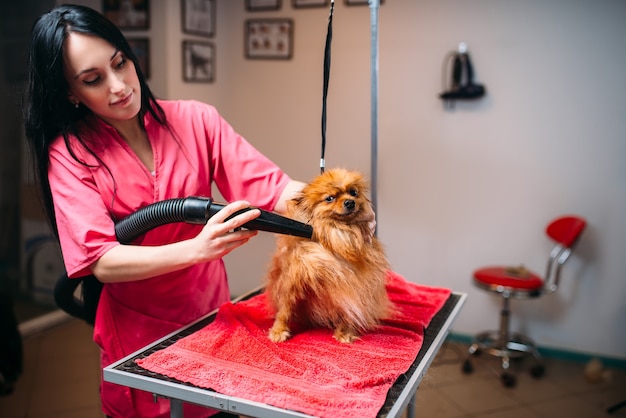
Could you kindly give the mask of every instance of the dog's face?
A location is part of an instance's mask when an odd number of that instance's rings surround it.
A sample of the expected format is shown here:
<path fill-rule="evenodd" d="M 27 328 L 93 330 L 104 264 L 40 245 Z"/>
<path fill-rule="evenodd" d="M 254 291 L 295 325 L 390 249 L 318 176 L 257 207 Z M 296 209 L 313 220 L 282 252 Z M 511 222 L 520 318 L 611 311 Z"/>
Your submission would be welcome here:
<path fill-rule="evenodd" d="M 368 191 L 368 185 L 365 179 L 360 173 L 343 169 L 331 169 L 312 180 L 302 191 L 300 196 L 294 199 L 295 207 L 301 216 L 314 220 L 328 219 L 343 223 L 361 222 L 371 217 L 370 203 L 366 195 Z"/>

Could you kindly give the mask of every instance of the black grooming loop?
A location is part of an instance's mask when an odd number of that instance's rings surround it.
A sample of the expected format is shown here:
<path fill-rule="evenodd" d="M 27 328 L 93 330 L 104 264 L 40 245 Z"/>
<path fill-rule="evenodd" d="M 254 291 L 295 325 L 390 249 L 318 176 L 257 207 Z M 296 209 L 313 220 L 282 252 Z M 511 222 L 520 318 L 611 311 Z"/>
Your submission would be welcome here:
<path fill-rule="evenodd" d="M 332 21 L 334 10 L 334 0 L 331 0 L 326 39 L 325 44 L 324 57 L 323 90 L 322 115 L 321 126 L 321 133 L 322 139 L 321 148 L 320 171 L 324 174 L 325 166 L 325 154 L 326 138 L 327 116 L 327 98 L 330 73 L 331 50 L 332 34 Z"/>
<path fill-rule="evenodd" d="M 473 80 L 474 74 L 472 63 L 465 43 L 461 43 L 457 51 L 449 53 L 444 61 L 443 92 L 439 96 L 448 108 L 453 108 L 455 100 L 466 100 L 477 99 L 483 97 L 485 93 L 485 87 L 479 84 L 475 84 Z M 452 61 L 452 69 L 449 83 L 446 82 L 446 75 L 451 59 Z"/>

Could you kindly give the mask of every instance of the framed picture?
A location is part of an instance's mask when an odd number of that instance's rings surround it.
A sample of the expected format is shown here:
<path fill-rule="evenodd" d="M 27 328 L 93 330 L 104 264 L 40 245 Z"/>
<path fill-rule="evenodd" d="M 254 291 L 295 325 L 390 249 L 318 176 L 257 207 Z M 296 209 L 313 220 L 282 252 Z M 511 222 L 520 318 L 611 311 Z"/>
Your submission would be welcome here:
<path fill-rule="evenodd" d="M 249 11 L 260 11 L 275 10 L 279 10 L 281 6 L 281 0 L 245 0 L 246 9 Z"/>
<path fill-rule="evenodd" d="M 344 0 L 346 5 L 350 6 L 357 5 L 369 5 L 369 0 Z M 381 6 L 384 2 L 384 0 L 380 0 L 380 1 Z"/>
<path fill-rule="evenodd" d="M 208 37 L 212 37 L 215 32 L 215 0 L 182 0 L 182 29 L 184 33 L 198 35 Z"/>
<path fill-rule="evenodd" d="M 103 14 L 115 24 L 119 29 L 126 30 L 144 30 L 149 29 L 150 20 L 149 9 L 149 0 L 103 0 Z"/>
<path fill-rule="evenodd" d="M 294 8 L 305 8 L 320 7 L 324 7 L 329 5 L 329 1 L 327 0 L 292 0 L 292 4 Z"/>
<path fill-rule="evenodd" d="M 183 43 L 183 80 L 189 82 L 202 82 L 209 83 L 214 81 L 214 44 L 207 42 L 184 40 Z"/>
<path fill-rule="evenodd" d="M 293 42 L 293 28 L 294 24 L 292 19 L 247 19 L 245 25 L 245 43 L 246 57 L 252 59 L 290 59 L 292 56 Z"/>
<path fill-rule="evenodd" d="M 139 63 L 140 68 L 146 79 L 150 79 L 150 40 L 147 38 L 127 38 L 128 41 Z"/>

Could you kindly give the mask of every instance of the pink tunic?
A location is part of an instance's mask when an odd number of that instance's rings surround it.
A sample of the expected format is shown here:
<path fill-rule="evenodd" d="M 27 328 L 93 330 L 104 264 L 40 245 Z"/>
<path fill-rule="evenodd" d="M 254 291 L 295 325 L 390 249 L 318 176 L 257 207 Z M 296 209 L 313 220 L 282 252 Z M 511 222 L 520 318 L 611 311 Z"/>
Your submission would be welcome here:
<path fill-rule="evenodd" d="M 290 178 L 234 131 L 212 106 L 193 101 L 160 101 L 173 132 L 160 125 L 149 115 L 143 119 L 153 152 L 155 172 L 151 173 L 114 129 L 97 118 L 93 118 L 92 128 L 86 128 L 82 135 L 110 171 L 78 145 L 72 148 L 86 166 L 73 159 L 60 137 L 50 147 L 49 179 L 54 201 L 57 225 L 66 268 L 70 277 L 80 277 L 91 273 L 89 266 L 119 242 L 115 239 L 114 223 L 140 208 L 157 201 L 188 196 L 211 196 L 211 183 L 215 183 L 227 202 L 244 199 L 263 209 L 272 210 Z M 230 298 L 223 260 L 216 261 L 195 265 L 183 270 L 141 281 L 105 284 L 99 305 L 94 331 L 94 339 L 101 348 L 103 367 L 176 330 L 218 307 Z M 103 409 L 107 415 L 125 417 L 164 417 L 169 415 L 168 402 L 161 400 L 155 404 L 150 394 L 103 382 L 101 386 Z M 134 243 L 141 245 L 159 245 L 194 237 L 203 226 L 178 223 L 161 226 L 150 231 Z M 198 409 L 190 408 L 184 416 L 196 416 Z M 197 416 L 207 416 L 207 410 Z"/>

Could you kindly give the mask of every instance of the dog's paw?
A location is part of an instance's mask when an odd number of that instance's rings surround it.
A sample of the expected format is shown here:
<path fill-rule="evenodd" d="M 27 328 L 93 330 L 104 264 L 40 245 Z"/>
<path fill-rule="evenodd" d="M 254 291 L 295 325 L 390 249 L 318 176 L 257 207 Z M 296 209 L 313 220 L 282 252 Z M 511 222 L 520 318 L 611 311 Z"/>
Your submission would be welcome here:
<path fill-rule="evenodd" d="M 289 329 L 282 327 L 277 327 L 275 326 L 270 329 L 269 333 L 269 337 L 272 342 L 276 343 L 283 342 L 290 338 L 291 334 L 289 330 Z"/>
<path fill-rule="evenodd" d="M 341 343 L 345 343 L 349 344 L 352 343 L 358 339 L 360 339 L 358 335 L 350 331 L 346 331 L 338 329 L 334 331 L 333 337 L 338 341 Z"/>

